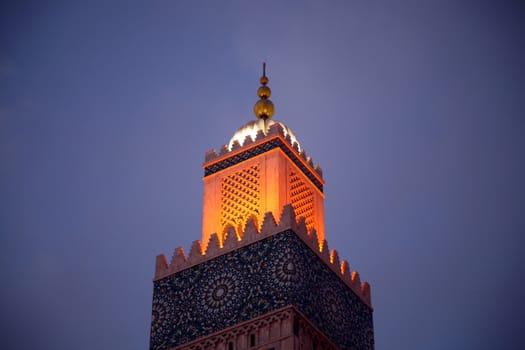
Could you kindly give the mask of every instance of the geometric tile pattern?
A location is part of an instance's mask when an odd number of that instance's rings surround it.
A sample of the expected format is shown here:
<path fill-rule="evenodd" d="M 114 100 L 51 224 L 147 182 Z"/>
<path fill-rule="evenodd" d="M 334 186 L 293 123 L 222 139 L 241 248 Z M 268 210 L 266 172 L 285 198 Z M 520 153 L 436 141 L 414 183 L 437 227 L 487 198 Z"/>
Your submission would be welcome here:
<path fill-rule="evenodd" d="M 205 167 L 204 170 L 204 177 L 208 176 L 217 172 L 266 152 L 275 148 L 280 148 L 290 159 L 314 184 L 323 193 L 323 184 L 312 174 L 311 170 L 304 165 L 290 148 L 285 145 L 279 138 L 275 138 L 266 142 L 250 148 L 237 154 Z"/>
<path fill-rule="evenodd" d="M 297 217 L 301 217 L 301 216 L 305 218 L 306 226 L 308 230 L 312 229 L 314 226 L 314 199 L 313 194 L 309 187 L 305 184 L 297 174 L 291 171 L 290 176 L 290 197 L 291 203 Z"/>
<path fill-rule="evenodd" d="M 221 212 L 220 217 L 221 223 L 221 231 L 225 230 L 227 226 L 231 225 L 240 233 L 249 217 L 259 217 L 260 199 L 260 182 L 259 163 L 236 172 L 222 179 L 221 188 Z"/>
<path fill-rule="evenodd" d="M 341 349 L 370 350 L 374 348 L 372 311 L 292 230 L 286 230 L 179 272 L 154 282 L 150 350 L 164 350 L 196 339 L 289 305 L 296 307 L 311 322 Z"/>

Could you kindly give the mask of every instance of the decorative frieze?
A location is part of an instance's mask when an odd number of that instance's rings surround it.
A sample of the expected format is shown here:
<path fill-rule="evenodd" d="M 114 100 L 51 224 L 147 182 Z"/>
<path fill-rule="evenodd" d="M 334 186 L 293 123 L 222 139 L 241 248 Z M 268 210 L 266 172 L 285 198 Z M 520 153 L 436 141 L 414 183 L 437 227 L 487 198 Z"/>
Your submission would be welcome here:
<path fill-rule="evenodd" d="M 227 144 L 223 146 L 218 154 L 215 150 L 211 150 L 205 153 L 204 174 L 205 177 L 271 150 L 276 148 L 280 148 L 316 186 L 321 192 L 323 191 L 322 170 L 318 165 L 313 163 L 312 159 L 306 155 L 304 148 L 300 152 L 296 142 L 292 143 L 289 133 L 286 137 L 281 125 L 277 123 L 270 126 L 268 136 L 261 132 L 258 133 L 254 141 L 248 135 L 242 146 L 235 140 L 230 151 Z"/>

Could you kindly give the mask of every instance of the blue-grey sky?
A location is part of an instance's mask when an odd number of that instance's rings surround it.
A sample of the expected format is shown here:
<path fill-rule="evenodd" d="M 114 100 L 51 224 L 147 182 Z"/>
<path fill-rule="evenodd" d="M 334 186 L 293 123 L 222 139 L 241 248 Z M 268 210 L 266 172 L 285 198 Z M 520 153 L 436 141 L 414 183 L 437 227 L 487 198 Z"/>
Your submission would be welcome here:
<path fill-rule="evenodd" d="M 523 349 L 525 310 L 525 185 L 525 7 L 518 1 L 142 1 L 13 1 L 0 4 L 0 345 L 5 349 L 146 349 L 148 345 L 154 259 L 161 252 L 170 257 L 175 247 L 189 248 L 192 241 L 200 238 L 202 207 L 202 165 L 205 151 L 226 144 L 237 128 L 251 119 L 263 60 L 267 61 L 276 118 L 291 128 L 314 161 L 323 167 L 325 180 L 326 235 L 329 245 L 372 285 L 376 349 Z"/>

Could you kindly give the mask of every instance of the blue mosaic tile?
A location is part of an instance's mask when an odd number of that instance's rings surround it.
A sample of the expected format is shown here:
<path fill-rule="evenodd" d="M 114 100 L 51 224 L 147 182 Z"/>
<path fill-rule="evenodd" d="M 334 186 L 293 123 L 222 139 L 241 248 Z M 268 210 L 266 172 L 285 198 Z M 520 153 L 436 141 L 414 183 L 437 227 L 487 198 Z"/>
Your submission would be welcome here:
<path fill-rule="evenodd" d="M 288 305 L 293 305 L 302 313 L 341 349 L 370 350 L 374 347 L 372 310 L 361 301 L 340 279 L 337 275 L 326 266 L 293 232 L 288 230 L 154 282 L 150 349 L 163 350 L 188 342 Z"/>

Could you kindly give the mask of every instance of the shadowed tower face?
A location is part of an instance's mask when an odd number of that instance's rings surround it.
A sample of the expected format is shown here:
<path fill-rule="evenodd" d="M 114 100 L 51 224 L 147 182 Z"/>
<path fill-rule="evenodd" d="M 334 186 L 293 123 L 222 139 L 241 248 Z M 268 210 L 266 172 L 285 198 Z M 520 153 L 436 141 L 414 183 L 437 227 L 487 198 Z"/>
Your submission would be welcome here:
<path fill-rule="evenodd" d="M 261 85 L 257 91 L 259 99 L 254 106 L 254 112 L 256 119 L 249 122 L 237 130 L 227 145 L 223 146 L 219 155 L 213 150 L 208 152 L 203 166 L 205 171 L 204 184 L 202 243 L 206 246 L 212 233 L 217 233 L 221 245 L 230 226 L 239 238 L 248 220 L 253 220 L 259 229 L 266 212 L 279 213 L 285 204 L 291 204 L 298 216 L 304 217 L 308 230 L 315 229 L 321 243 L 324 238 L 324 202 L 322 170 L 306 156 L 293 132 L 282 123 L 273 120 L 274 106 L 270 99 L 271 91 L 267 85 L 269 81 L 263 64 L 263 75 L 260 79 Z"/>
<path fill-rule="evenodd" d="M 322 171 L 305 153 L 292 131 L 282 123 L 273 120 L 274 106 L 270 100 L 271 90 L 267 85 L 269 81 L 264 65 L 258 93 L 259 99 L 254 106 L 255 119 L 242 126 L 218 154 L 215 150 L 207 151 L 204 164 L 204 193 L 202 241 L 194 241 L 188 255 L 180 247 L 175 250 L 169 263 L 164 255 L 157 255 L 154 282 L 150 350 L 242 350 L 246 349 L 263 350 L 321 350 L 349 349 L 358 350 L 373 350 L 374 346 L 370 285 L 361 282 L 357 271 L 351 271 L 348 262 L 340 259 L 336 249 L 330 251 L 324 235 L 324 202 Z"/>

